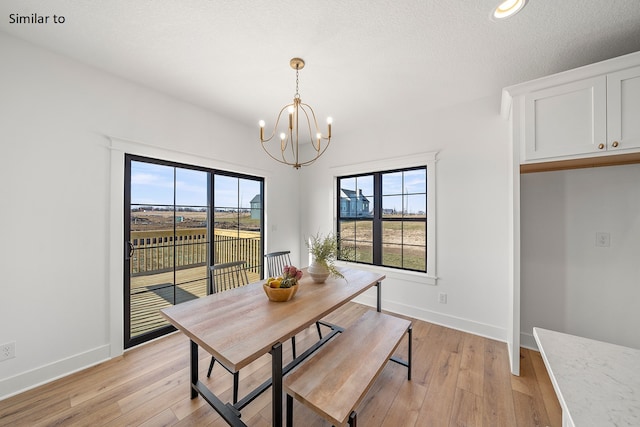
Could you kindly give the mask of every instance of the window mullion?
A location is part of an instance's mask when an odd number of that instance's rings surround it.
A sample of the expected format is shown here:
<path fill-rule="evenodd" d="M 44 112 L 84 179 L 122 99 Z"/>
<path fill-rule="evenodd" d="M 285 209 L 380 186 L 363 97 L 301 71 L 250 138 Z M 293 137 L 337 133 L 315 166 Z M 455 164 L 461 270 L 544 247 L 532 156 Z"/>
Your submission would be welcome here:
<path fill-rule="evenodd" d="M 374 199 L 373 222 L 373 265 L 382 265 L 382 173 L 374 173 Z"/>
<path fill-rule="evenodd" d="M 215 181 L 215 173 L 212 169 L 208 174 L 207 178 L 208 182 L 208 209 L 207 230 L 207 234 L 209 242 L 209 249 L 207 265 L 212 265 L 216 263 L 215 254 L 215 248 L 216 240 L 215 242 L 214 224 L 216 219 L 214 205 L 215 207 L 215 193 L 214 189 Z M 210 272 L 207 268 L 207 283 L 210 284 Z M 207 287 L 209 293 L 209 284 Z"/>

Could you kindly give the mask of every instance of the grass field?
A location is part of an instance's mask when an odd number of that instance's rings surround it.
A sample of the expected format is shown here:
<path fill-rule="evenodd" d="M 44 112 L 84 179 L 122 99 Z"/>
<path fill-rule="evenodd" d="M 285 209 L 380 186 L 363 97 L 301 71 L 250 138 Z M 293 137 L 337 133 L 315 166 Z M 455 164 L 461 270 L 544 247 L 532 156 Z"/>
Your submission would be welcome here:
<path fill-rule="evenodd" d="M 131 230 L 136 231 L 159 230 L 173 229 L 175 218 L 175 225 L 177 229 L 194 228 L 207 228 L 208 212 L 195 212 L 151 211 L 132 211 L 131 216 Z M 215 212 L 213 218 L 215 229 L 232 229 L 240 231 L 260 232 L 260 219 L 252 218 L 250 212 Z"/>
<path fill-rule="evenodd" d="M 426 231 L 424 223 L 408 221 L 383 221 L 382 240 L 382 264 L 386 266 L 406 268 L 416 270 L 424 271 L 426 267 Z M 353 249 L 356 261 L 369 263 L 373 262 L 373 234 L 372 221 L 361 221 L 342 221 L 340 227 L 341 244 Z"/>
<path fill-rule="evenodd" d="M 385 220 L 383 224 L 383 265 L 418 270 L 424 270 L 426 266 L 426 233 L 425 224 L 421 222 Z M 178 219 L 175 224 L 177 230 L 192 229 L 201 229 L 206 230 L 207 212 L 179 212 L 157 211 L 134 211 L 132 215 L 132 231 L 148 232 L 152 230 L 173 230 L 174 218 Z M 372 221 L 342 221 L 340 229 L 342 244 L 354 248 L 355 261 L 371 263 L 373 258 L 372 244 L 373 238 Z M 223 236 L 245 238 L 260 237 L 260 220 L 251 218 L 251 213 L 247 212 L 214 212 L 214 218 L 215 234 Z"/>

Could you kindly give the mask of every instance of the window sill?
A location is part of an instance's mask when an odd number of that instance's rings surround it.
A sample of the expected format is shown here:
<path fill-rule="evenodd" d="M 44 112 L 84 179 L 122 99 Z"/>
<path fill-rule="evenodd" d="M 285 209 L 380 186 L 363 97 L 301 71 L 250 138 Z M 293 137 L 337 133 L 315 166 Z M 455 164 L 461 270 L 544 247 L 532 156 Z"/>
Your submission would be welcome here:
<path fill-rule="evenodd" d="M 423 285 L 437 286 L 437 277 L 431 276 L 426 273 L 412 271 L 400 270 L 386 267 L 340 261 L 336 261 L 335 265 L 346 267 L 353 268 L 382 273 L 388 278 L 417 283 Z"/>

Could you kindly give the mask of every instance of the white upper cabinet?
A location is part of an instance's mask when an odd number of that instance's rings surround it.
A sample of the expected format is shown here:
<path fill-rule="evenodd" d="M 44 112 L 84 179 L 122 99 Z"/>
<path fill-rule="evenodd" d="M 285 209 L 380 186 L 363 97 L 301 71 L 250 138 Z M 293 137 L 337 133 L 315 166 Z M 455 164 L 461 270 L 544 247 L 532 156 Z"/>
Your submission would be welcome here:
<path fill-rule="evenodd" d="M 640 148 L 640 67 L 633 68 L 610 74 L 607 77 L 607 129 L 608 143 L 612 150 L 636 149 Z"/>
<path fill-rule="evenodd" d="M 525 95 L 525 111 L 524 115 L 525 125 L 525 137 L 524 156 L 528 160 L 575 155 L 606 149 L 607 134 L 606 127 L 606 78 L 601 76 L 533 92 Z"/>
<path fill-rule="evenodd" d="M 640 152 L 640 52 L 631 54 L 510 87 L 503 90 L 503 116 L 511 116 L 513 124 L 513 141 L 519 148 L 521 164 L 566 160 Z"/>

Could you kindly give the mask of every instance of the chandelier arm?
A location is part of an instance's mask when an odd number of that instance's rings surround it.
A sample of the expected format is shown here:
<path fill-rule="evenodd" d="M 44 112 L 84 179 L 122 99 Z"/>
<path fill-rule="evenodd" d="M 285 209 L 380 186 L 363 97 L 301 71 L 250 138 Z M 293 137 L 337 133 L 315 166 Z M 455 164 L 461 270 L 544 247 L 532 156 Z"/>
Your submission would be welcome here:
<path fill-rule="evenodd" d="M 313 146 L 317 153 L 321 150 L 321 143 L 320 145 L 321 140 L 327 140 L 328 138 L 323 136 L 319 129 L 317 119 L 315 113 L 313 109 L 309 104 L 301 103 L 304 111 L 307 116 L 307 120 L 309 127 L 309 132 L 312 146 Z M 309 115 L 304 107 L 306 107 L 310 110 L 312 119 L 315 126 L 315 134 L 311 128 L 311 121 Z M 320 138 L 318 140 L 316 136 L 318 134 L 320 134 Z"/>
<path fill-rule="evenodd" d="M 278 162 L 282 164 L 295 167 L 297 170 L 302 164 L 290 162 L 286 159 L 284 155 L 283 155 L 281 160 L 277 157 L 276 157 L 265 147 L 264 143 L 261 143 L 262 147 L 265 152 L 269 157 Z"/>
<path fill-rule="evenodd" d="M 293 118 L 295 121 L 295 142 L 294 139 L 294 129 L 292 125 L 290 129 L 291 146 L 291 150 L 294 161 L 296 165 L 299 164 L 299 133 L 298 129 L 299 129 L 298 125 L 299 115 L 299 96 L 294 97 L 294 105 Z"/>
<path fill-rule="evenodd" d="M 273 155 L 265 148 L 264 144 L 262 144 L 263 149 L 269 157 L 270 157 L 274 160 L 284 164 L 290 165 L 291 164 L 278 158 Z"/>
<path fill-rule="evenodd" d="M 317 123 L 313 109 L 308 104 L 300 103 L 303 111 L 307 120 L 308 127 L 312 145 L 316 153 L 313 158 L 303 162 L 296 161 L 296 168 L 309 165 L 315 162 L 318 158 L 322 156 L 327 149 L 330 143 L 331 138 L 322 136 L 321 135 L 320 140 L 325 140 L 326 144 L 324 148 L 322 148 L 320 142 L 316 146 L 314 135 L 311 128 L 311 117 L 313 117 L 314 124 L 316 125 L 316 131 L 318 130 Z"/>
<path fill-rule="evenodd" d="M 327 143 L 325 147 L 316 155 L 311 159 L 307 161 L 299 163 L 299 166 L 305 166 L 309 165 L 313 163 L 322 156 L 329 146 L 331 140 L 327 139 Z"/>
<path fill-rule="evenodd" d="M 286 104 L 280 111 L 278 115 L 271 134 L 268 138 L 264 139 L 261 139 L 261 142 L 269 142 L 275 135 L 283 112 L 293 105 L 294 104 Z"/>
<path fill-rule="evenodd" d="M 307 127 L 309 130 L 309 141 L 311 145 L 316 152 L 320 151 L 320 142 L 316 147 L 316 135 L 318 132 L 318 127 L 317 125 L 315 133 L 311 128 L 311 118 L 312 116 L 315 120 L 315 116 L 313 113 L 313 108 L 307 105 L 311 111 L 311 117 L 309 116 L 309 112 L 306 109 L 303 104 L 302 110 L 307 120 Z"/>
<path fill-rule="evenodd" d="M 276 134 L 283 112 L 294 104 L 286 104 L 280 111 L 277 117 L 276 121 L 274 125 L 273 131 L 270 136 L 266 139 L 261 139 L 261 144 L 264 151 L 273 159 L 280 163 L 288 165 L 293 165 L 286 159 L 285 152 L 287 147 L 289 143 L 290 136 L 284 139 L 281 139 L 280 146 L 280 155 L 283 159 L 280 159 L 272 154 L 266 147 L 266 143 L 270 141 Z"/>
<path fill-rule="evenodd" d="M 327 136 L 324 136 L 319 130 L 319 126 L 316 118 L 315 113 L 311 106 L 307 104 L 301 104 L 309 108 L 311 111 L 313 118 L 314 123 L 316 127 L 317 133 L 320 133 L 322 139 L 326 140 L 331 139 L 331 130 L 330 119 L 329 117 L 327 121 L 328 125 L 328 129 Z"/>
<path fill-rule="evenodd" d="M 288 145 L 290 145 L 293 158 L 295 159 L 295 155 L 293 137 L 293 130 L 289 128 L 289 134 L 281 143 L 281 154 L 282 158 L 285 163 L 289 164 L 289 163 L 286 158 L 286 150 Z"/>
<path fill-rule="evenodd" d="M 322 137 L 323 140 L 327 141 L 327 143 L 323 149 L 311 159 L 303 162 L 295 163 L 287 161 L 284 155 L 282 159 L 280 159 L 271 154 L 266 148 L 264 142 L 268 142 L 266 140 L 261 144 L 265 152 L 269 157 L 278 162 L 282 164 L 295 167 L 297 169 L 302 166 L 306 166 L 314 163 L 317 159 L 321 157 L 328 148 L 330 144 L 331 138 Z"/>

